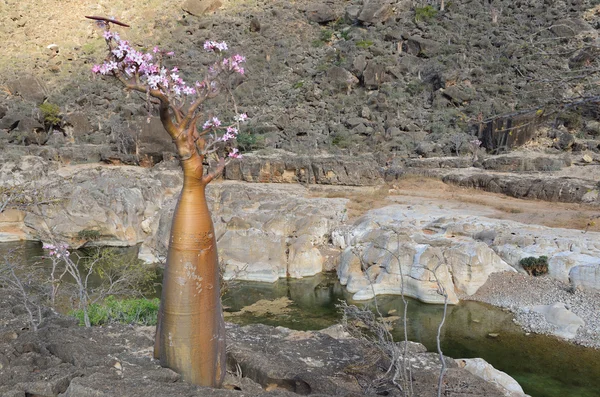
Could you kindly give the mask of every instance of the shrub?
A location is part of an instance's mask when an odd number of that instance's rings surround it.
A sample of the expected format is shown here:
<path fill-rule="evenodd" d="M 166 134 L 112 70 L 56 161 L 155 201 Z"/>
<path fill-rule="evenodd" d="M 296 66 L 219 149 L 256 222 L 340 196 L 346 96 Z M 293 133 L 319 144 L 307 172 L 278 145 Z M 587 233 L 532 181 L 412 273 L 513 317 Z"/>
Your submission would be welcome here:
<path fill-rule="evenodd" d="M 83 229 L 85 230 L 81 230 L 77 233 L 77 237 L 82 240 L 90 241 L 94 241 L 98 240 L 101 236 L 101 232 L 97 230 L 89 229 Z"/>
<path fill-rule="evenodd" d="M 416 7 L 415 10 L 415 21 L 427 21 L 436 17 L 437 15 L 437 10 L 433 7 L 430 5 L 426 5 L 428 6 L 420 7 Z"/>
<path fill-rule="evenodd" d="M 327 42 L 331 41 L 331 40 L 333 36 L 333 31 L 332 31 L 328 29 L 323 29 L 320 34 L 320 40 L 326 43 Z"/>
<path fill-rule="evenodd" d="M 52 127 L 60 125 L 61 120 L 60 113 L 60 109 L 58 105 L 49 102 L 45 102 L 38 106 L 42 114 L 43 122 L 47 129 L 49 129 Z"/>
<path fill-rule="evenodd" d="M 141 298 L 139 299 L 129 299 L 117 300 L 114 296 L 110 296 L 102 303 L 90 305 L 88 309 L 91 325 L 102 325 L 112 323 L 134 324 L 145 325 L 156 325 L 157 321 L 157 316 L 160 302 L 158 298 L 150 299 Z M 84 325 L 84 317 L 83 310 L 75 310 L 68 313 L 79 320 L 80 325 Z"/>
<path fill-rule="evenodd" d="M 545 256 L 540 256 L 539 258 L 533 257 L 527 257 L 520 260 L 519 263 L 527 273 L 531 276 L 537 276 L 549 273 L 548 272 L 548 258 Z"/>
<path fill-rule="evenodd" d="M 373 41 L 367 40 L 363 40 L 356 42 L 356 47 L 364 49 L 371 47 L 374 43 Z"/>
<path fill-rule="evenodd" d="M 256 150 L 261 149 L 265 147 L 264 137 L 255 133 L 247 132 L 249 133 L 240 132 L 237 137 L 237 142 L 239 150 L 243 153 Z"/>

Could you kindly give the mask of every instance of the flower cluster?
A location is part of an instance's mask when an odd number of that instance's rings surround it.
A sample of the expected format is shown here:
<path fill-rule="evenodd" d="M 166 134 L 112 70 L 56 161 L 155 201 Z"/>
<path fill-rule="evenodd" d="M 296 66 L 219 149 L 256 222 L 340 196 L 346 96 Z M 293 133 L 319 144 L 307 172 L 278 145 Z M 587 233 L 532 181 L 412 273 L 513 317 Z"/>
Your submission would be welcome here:
<path fill-rule="evenodd" d="M 159 98 L 162 103 L 168 105 L 178 123 L 183 119 L 190 125 L 195 126 L 200 110 L 200 105 L 205 99 L 214 97 L 218 92 L 226 77 L 232 74 L 244 75 L 246 58 L 239 54 L 224 56 L 229 47 L 226 42 L 206 41 L 203 48 L 208 52 L 214 53 L 218 59 L 208 69 L 204 79 L 191 84 L 185 83 L 177 67 L 168 68 L 162 65 L 165 57 L 174 56 L 173 52 L 162 51 L 157 45 L 148 52 L 137 51 L 128 41 L 120 39 L 119 34 L 110 31 L 110 23 L 127 26 L 113 19 L 109 20 L 101 17 L 87 17 L 100 21 L 105 29 L 103 35 L 108 47 L 108 56 L 102 64 L 93 65 L 92 70 L 93 74 L 114 76 L 129 88 L 147 93 L 148 107 L 150 109 L 150 97 Z M 232 147 L 239 133 L 240 124 L 249 118 L 244 112 L 236 115 L 231 125 L 224 124 L 216 117 L 209 118 L 198 131 L 193 131 L 196 148 L 203 155 L 214 154 L 219 157 L 218 153 L 225 149 L 229 158 L 242 158 L 237 148 Z"/>
<path fill-rule="evenodd" d="M 213 137 L 212 145 L 222 142 L 225 143 L 236 139 L 239 133 L 239 129 L 233 125 L 236 125 L 240 122 L 246 121 L 248 118 L 247 114 L 242 113 L 234 117 L 235 124 L 227 126 L 222 126 L 222 122 L 217 117 L 213 117 L 205 122 L 202 127 L 203 131 L 210 131 L 214 132 Z M 241 159 L 242 155 L 237 148 L 230 148 L 229 150 L 228 157 L 233 158 Z M 226 131 L 220 136 L 216 133 L 220 130 Z"/>
<path fill-rule="evenodd" d="M 52 257 L 59 259 L 62 257 L 67 259 L 70 255 L 70 254 L 68 250 L 68 245 L 64 243 L 61 243 L 57 244 L 44 244 L 42 249 L 49 250 L 49 254 L 51 258 Z"/>
<path fill-rule="evenodd" d="M 482 143 L 479 139 L 475 139 L 475 140 L 470 141 L 470 143 L 473 147 L 478 148 L 480 147 Z"/>
<path fill-rule="evenodd" d="M 159 90 L 163 93 L 180 99 L 184 96 L 193 96 L 198 94 L 200 90 L 214 91 L 217 87 L 214 81 L 196 81 L 194 85 L 189 85 L 180 77 L 178 68 L 168 69 L 161 65 L 161 58 L 173 56 L 173 52 L 162 51 L 158 47 L 154 47 L 151 53 L 143 53 L 133 48 L 128 41 L 122 40 L 117 33 L 105 30 L 103 34 L 110 51 L 108 59 L 102 64 L 93 65 L 92 70 L 94 74 L 106 75 L 113 74 L 129 79 L 135 79 L 146 85 L 152 90 Z M 237 54 L 222 59 L 209 68 L 212 77 L 216 78 L 221 72 L 233 72 L 243 75 L 245 71 L 242 65 L 247 60 L 242 56 Z M 208 41 L 203 45 L 208 52 L 223 52 L 228 49 L 227 44 L 223 42 Z"/>
<path fill-rule="evenodd" d="M 204 49 L 210 52 L 218 51 L 220 52 L 229 50 L 227 45 L 226 42 L 225 42 L 206 41 L 204 44 Z"/>

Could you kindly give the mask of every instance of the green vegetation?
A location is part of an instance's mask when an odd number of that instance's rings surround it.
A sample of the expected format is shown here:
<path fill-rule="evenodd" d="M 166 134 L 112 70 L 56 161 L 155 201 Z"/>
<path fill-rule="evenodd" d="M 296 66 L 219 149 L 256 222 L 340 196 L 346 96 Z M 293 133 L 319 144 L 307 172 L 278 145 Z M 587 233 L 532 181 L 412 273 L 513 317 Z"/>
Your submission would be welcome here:
<path fill-rule="evenodd" d="M 315 40 L 314 39 L 311 43 L 313 47 L 321 47 L 332 40 L 333 35 L 333 31 L 328 29 L 323 29 L 320 33 L 319 38 Z"/>
<path fill-rule="evenodd" d="M 331 144 L 339 148 L 346 149 L 352 146 L 353 142 L 353 141 L 352 137 L 350 133 L 338 132 L 334 132 L 331 136 Z"/>
<path fill-rule="evenodd" d="M 583 122 L 582 116 L 580 112 L 576 110 L 572 110 L 560 114 L 557 118 L 559 121 L 563 123 L 565 127 L 569 129 L 573 129 L 577 130 L 582 128 Z"/>
<path fill-rule="evenodd" d="M 420 7 L 415 7 L 415 21 L 422 21 L 426 22 L 436 17 L 437 15 L 437 10 L 433 7 L 430 5 L 426 5 L 428 6 Z"/>
<path fill-rule="evenodd" d="M 332 31 L 328 29 L 323 29 L 320 34 L 320 40 L 324 42 L 330 42 L 333 36 L 333 31 Z"/>
<path fill-rule="evenodd" d="M 238 148 L 242 153 L 257 150 L 265 147 L 264 137 L 256 133 L 250 132 L 240 132 L 237 137 Z M 298 86 L 293 88 L 299 88 Z"/>
<path fill-rule="evenodd" d="M 92 304 L 88 307 L 90 320 L 91 325 L 101 325 L 113 323 L 148 325 L 156 325 L 157 321 L 157 316 L 160 302 L 158 298 L 150 299 L 141 298 L 139 299 L 129 299 L 117 300 L 114 296 L 110 296 L 100 304 Z M 84 325 L 84 317 L 83 310 L 74 310 L 68 314 L 78 319 L 80 325 Z"/>
<path fill-rule="evenodd" d="M 293 84 L 292 88 L 294 89 L 298 89 L 303 87 L 304 83 L 304 81 L 303 80 L 299 80 L 299 81 Z"/>
<path fill-rule="evenodd" d="M 426 89 L 426 84 L 419 80 L 413 80 L 406 85 L 405 91 L 411 95 L 412 96 L 418 95 Z"/>
<path fill-rule="evenodd" d="M 61 111 L 58 105 L 49 102 L 45 102 L 38 106 L 42 114 L 43 122 L 47 129 L 59 125 L 62 119 L 60 116 Z"/>
<path fill-rule="evenodd" d="M 533 257 L 527 257 L 520 260 L 519 263 L 527 273 L 531 276 L 539 276 L 548 273 L 548 258 L 545 256 L 540 256 L 539 258 Z"/>
<path fill-rule="evenodd" d="M 369 40 L 361 40 L 356 43 L 356 47 L 364 49 L 368 48 L 374 44 L 373 41 Z"/>
<path fill-rule="evenodd" d="M 85 230 L 81 230 L 77 233 L 77 237 L 80 239 L 88 241 L 94 241 L 98 240 L 101 236 L 101 232 L 97 230 L 89 229 L 83 229 Z"/>

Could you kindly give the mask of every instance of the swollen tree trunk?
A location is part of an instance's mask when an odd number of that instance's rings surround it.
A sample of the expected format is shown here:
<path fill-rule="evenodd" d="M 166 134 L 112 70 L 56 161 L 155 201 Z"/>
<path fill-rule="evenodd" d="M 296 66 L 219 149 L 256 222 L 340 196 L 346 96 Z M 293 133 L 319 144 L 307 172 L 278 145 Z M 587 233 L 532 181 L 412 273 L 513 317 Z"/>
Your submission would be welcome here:
<path fill-rule="evenodd" d="M 158 322 L 154 356 L 160 359 L 161 366 L 168 367 L 181 374 L 184 380 L 201 386 L 221 387 L 225 371 L 225 331 L 220 298 L 220 286 L 216 240 L 212 221 L 205 197 L 205 187 L 208 182 L 203 176 L 202 157 L 194 153 L 188 158 L 181 161 L 184 174 L 184 185 L 173 218 L 166 267 L 164 273 L 161 306 Z"/>

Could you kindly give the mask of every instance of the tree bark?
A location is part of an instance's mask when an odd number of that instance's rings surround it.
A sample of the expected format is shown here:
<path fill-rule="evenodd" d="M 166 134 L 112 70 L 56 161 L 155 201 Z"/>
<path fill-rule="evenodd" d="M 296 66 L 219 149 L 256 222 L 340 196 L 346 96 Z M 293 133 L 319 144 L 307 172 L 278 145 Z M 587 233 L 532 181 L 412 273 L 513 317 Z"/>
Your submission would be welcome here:
<path fill-rule="evenodd" d="M 206 182 L 202 178 L 203 174 L 202 157 L 194 153 L 188 158 L 181 161 L 184 174 L 183 188 L 176 207 L 173 219 L 166 265 L 164 274 L 161 304 L 158 321 L 154 356 L 160 359 L 161 366 L 168 367 L 181 374 L 184 380 L 197 385 L 213 387 L 221 387 L 225 373 L 225 330 L 220 298 L 220 285 L 217 250 L 214 228 L 205 195 Z"/>

